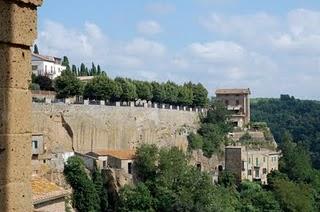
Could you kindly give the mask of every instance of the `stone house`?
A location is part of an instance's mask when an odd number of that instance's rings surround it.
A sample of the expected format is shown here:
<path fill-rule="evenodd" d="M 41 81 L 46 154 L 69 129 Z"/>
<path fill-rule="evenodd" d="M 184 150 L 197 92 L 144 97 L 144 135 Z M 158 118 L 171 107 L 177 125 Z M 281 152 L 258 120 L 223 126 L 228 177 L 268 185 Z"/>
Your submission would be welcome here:
<path fill-rule="evenodd" d="M 244 180 L 255 181 L 260 182 L 263 184 L 267 184 L 267 174 L 274 170 L 278 170 L 278 161 L 280 157 L 281 153 L 277 151 L 269 149 L 263 148 L 259 148 L 255 149 L 244 146 L 227 146 L 225 149 L 225 170 L 234 173 L 237 179 L 238 183 Z"/>
<path fill-rule="evenodd" d="M 32 211 L 39 212 L 48 212 L 65 211 L 66 207 L 66 199 L 71 193 L 72 192 L 66 190 L 63 188 L 58 186 L 54 183 L 51 182 L 46 179 L 37 177 L 33 177 L 31 181 L 32 193 L 32 199 L 34 210 Z"/>
<path fill-rule="evenodd" d="M 216 96 L 217 100 L 221 101 L 231 113 L 230 121 L 231 121 L 234 127 L 244 128 L 245 127 L 250 123 L 250 101 L 249 96 L 251 93 L 249 88 L 245 88 L 247 89 L 217 89 L 215 93 L 216 93 Z"/>
<path fill-rule="evenodd" d="M 135 151 L 133 150 L 99 150 L 101 151 L 96 151 L 87 153 L 86 155 L 82 155 L 78 153 L 76 154 L 79 156 L 84 159 L 86 165 L 88 169 L 93 169 L 94 164 L 93 161 L 94 159 L 96 166 L 100 169 L 105 169 L 109 168 L 114 169 L 120 169 L 124 171 L 124 172 L 128 174 L 132 174 L 134 157 L 135 157 Z"/>
<path fill-rule="evenodd" d="M 62 65 L 62 59 L 57 57 L 51 56 L 46 56 L 38 54 L 32 53 L 32 73 L 38 76 L 38 75 L 47 76 L 51 79 L 55 79 L 57 77 L 61 75 L 62 71 L 66 69 L 66 67 Z"/>

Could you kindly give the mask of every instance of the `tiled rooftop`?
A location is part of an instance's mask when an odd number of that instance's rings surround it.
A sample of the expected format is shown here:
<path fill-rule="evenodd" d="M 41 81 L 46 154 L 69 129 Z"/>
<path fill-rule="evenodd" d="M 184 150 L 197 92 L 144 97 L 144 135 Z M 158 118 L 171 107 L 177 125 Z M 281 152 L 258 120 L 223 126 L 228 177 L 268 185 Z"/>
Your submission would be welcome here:
<path fill-rule="evenodd" d="M 32 194 L 33 204 L 41 203 L 44 202 L 58 198 L 65 196 L 69 193 L 68 191 L 52 182 L 46 179 L 38 177 L 33 177 L 31 182 L 32 184 Z"/>
<path fill-rule="evenodd" d="M 218 94 L 251 94 L 250 89 L 248 88 L 242 89 L 244 88 L 233 88 L 231 89 L 217 89 L 215 93 Z"/>
<path fill-rule="evenodd" d="M 99 150 L 101 151 L 97 151 L 89 153 L 89 155 L 104 156 L 110 156 L 123 160 L 129 160 L 134 158 L 135 156 L 135 150 Z"/>

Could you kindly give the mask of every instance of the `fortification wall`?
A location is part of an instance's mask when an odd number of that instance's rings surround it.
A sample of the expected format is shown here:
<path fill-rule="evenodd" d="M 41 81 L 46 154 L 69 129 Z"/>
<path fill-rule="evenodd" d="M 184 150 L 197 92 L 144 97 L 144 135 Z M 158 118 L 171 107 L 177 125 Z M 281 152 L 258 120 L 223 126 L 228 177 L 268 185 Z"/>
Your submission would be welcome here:
<path fill-rule="evenodd" d="M 32 116 L 33 120 L 33 133 L 42 133 L 44 136 L 46 152 L 70 151 L 74 150 L 84 153 L 94 150 L 99 150 L 107 148 L 114 149 L 129 149 L 137 147 L 140 143 L 147 143 L 156 144 L 159 146 L 178 146 L 184 149 L 187 149 L 187 135 L 190 131 L 194 131 L 198 128 L 199 120 L 198 113 L 194 112 L 152 108 L 126 107 L 103 106 L 97 105 L 77 105 L 55 104 L 44 104 L 34 103 Z"/>

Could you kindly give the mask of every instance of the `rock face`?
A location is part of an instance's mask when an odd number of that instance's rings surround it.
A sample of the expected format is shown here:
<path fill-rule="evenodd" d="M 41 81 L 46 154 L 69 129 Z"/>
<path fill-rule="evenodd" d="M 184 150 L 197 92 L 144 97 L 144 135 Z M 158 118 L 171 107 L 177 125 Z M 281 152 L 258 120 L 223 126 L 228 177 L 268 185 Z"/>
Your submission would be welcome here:
<path fill-rule="evenodd" d="M 33 133 L 42 133 L 44 136 L 45 147 L 47 151 L 57 152 L 74 150 L 82 153 L 109 148 L 112 149 L 132 149 L 143 143 L 155 144 L 160 147 L 165 146 L 178 146 L 183 149 L 187 149 L 187 136 L 190 131 L 194 131 L 198 128 L 199 122 L 199 117 L 197 113 L 193 112 L 171 110 L 150 108 L 128 107 L 122 107 L 90 105 L 39 104 L 34 102 L 33 107 Z"/>

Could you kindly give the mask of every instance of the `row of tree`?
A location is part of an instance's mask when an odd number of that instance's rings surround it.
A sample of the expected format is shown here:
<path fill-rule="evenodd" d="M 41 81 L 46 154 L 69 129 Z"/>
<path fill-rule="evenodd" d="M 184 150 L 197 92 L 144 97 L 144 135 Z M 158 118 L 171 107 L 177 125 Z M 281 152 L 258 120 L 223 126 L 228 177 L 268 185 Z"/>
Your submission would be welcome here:
<path fill-rule="evenodd" d="M 67 56 L 64 56 L 62 61 L 62 65 L 66 67 L 66 71 L 71 72 L 76 76 L 92 76 L 103 75 L 107 74 L 102 70 L 99 64 L 96 66 L 92 61 L 91 68 L 89 68 L 83 63 L 82 62 L 78 68 L 75 64 L 70 65 L 69 60 Z"/>
<path fill-rule="evenodd" d="M 197 106 L 206 106 L 208 101 L 208 93 L 205 87 L 201 83 L 195 84 L 190 82 L 182 85 L 178 85 L 175 83 L 170 81 L 163 83 L 153 82 L 134 80 L 126 78 L 118 77 L 114 79 L 109 78 L 106 74 L 95 75 L 93 79 L 86 83 L 81 82 L 72 71 L 64 70 L 61 76 L 57 77 L 54 81 L 45 76 L 37 76 L 33 75 L 31 89 L 38 90 L 36 89 L 47 90 L 54 90 L 57 92 L 58 98 L 65 98 L 79 95 L 83 95 L 85 99 L 103 100 L 111 102 L 120 101 L 133 101 L 138 99 L 174 105 Z"/>
<path fill-rule="evenodd" d="M 182 85 L 178 85 L 173 82 L 169 81 L 165 83 L 152 82 L 133 80 L 126 78 L 117 77 L 114 80 L 106 76 L 97 76 L 92 80 L 85 85 L 83 93 L 85 98 L 100 100 L 117 101 L 121 100 L 124 101 L 130 101 L 138 99 L 150 101 L 175 105 L 198 106 L 205 106 L 207 103 L 207 98 L 208 92 L 201 83 L 195 84 L 190 82 Z"/>

